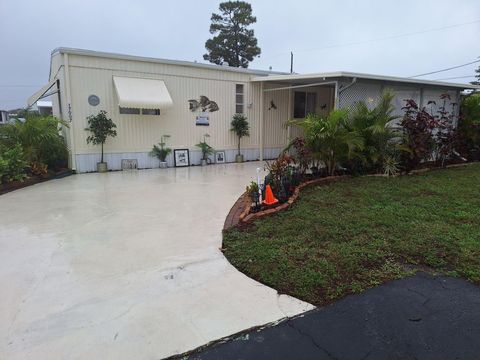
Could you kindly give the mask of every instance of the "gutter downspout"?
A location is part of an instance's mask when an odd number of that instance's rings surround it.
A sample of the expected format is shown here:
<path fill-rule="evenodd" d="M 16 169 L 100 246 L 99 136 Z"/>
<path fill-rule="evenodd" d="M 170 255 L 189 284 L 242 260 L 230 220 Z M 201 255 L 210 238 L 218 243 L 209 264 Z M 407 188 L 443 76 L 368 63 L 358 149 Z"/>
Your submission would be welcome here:
<path fill-rule="evenodd" d="M 264 94 L 263 87 L 264 83 L 262 81 L 260 84 L 260 113 L 260 126 L 259 133 L 260 139 L 259 143 L 260 147 L 260 161 L 263 161 L 264 149 L 264 141 L 263 137 L 264 129 Z"/>
<path fill-rule="evenodd" d="M 69 125 L 70 143 L 71 170 L 76 171 L 76 158 L 75 145 L 73 125 L 73 121 L 71 105 L 71 93 L 70 80 L 69 63 L 68 54 L 64 52 L 64 59 L 65 81 L 65 87 L 67 107 L 67 113 Z"/>

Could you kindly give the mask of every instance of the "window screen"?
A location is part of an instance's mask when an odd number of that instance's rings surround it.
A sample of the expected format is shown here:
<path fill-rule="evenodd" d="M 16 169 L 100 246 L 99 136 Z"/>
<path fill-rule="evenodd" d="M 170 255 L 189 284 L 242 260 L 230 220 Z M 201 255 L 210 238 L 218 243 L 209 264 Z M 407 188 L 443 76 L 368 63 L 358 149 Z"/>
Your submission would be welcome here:
<path fill-rule="evenodd" d="M 142 109 L 142 115 L 160 115 L 160 109 Z"/>
<path fill-rule="evenodd" d="M 140 114 L 140 109 L 136 108 L 129 108 L 119 107 L 119 110 L 120 114 L 132 114 L 136 115 Z"/>
<path fill-rule="evenodd" d="M 314 114 L 316 110 L 316 102 L 317 94 L 312 92 L 294 92 L 294 118 L 302 118 L 306 117 L 306 115 L 310 114 Z"/>

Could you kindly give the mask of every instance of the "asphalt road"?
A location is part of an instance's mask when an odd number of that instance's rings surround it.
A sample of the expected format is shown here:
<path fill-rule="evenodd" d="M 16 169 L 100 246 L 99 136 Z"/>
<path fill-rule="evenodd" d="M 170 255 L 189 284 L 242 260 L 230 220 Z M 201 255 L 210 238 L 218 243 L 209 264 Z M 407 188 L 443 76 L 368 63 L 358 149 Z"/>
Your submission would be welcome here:
<path fill-rule="evenodd" d="M 476 360 L 480 359 L 480 287 L 460 279 L 419 273 L 412 277 L 388 283 L 370 290 L 362 294 L 347 297 L 325 308 L 314 310 L 304 315 L 263 330 L 250 332 L 225 343 L 211 346 L 198 353 L 190 355 L 189 359 L 261 359 L 330 360 L 389 359 Z"/>

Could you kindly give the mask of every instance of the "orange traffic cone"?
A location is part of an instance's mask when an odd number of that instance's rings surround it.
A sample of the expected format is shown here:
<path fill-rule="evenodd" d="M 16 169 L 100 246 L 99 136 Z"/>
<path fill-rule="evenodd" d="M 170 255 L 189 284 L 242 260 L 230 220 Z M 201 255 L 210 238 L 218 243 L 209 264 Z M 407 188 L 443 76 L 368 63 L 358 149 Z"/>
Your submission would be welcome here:
<path fill-rule="evenodd" d="M 266 188 L 265 200 L 262 202 L 266 205 L 272 205 L 278 203 L 278 198 L 277 200 L 274 196 L 271 188 L 270 185 L 267 185 Z"/>

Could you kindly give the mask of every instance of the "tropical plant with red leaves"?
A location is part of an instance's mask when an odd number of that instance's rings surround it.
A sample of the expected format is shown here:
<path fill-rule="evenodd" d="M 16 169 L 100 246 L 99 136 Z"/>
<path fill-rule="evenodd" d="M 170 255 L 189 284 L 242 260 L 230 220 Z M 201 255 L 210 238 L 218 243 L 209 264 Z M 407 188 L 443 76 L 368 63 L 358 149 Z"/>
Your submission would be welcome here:
<path fill-rule="evenodd" d="M 312 161 L 312 154 L 310 150 L 306 147 L 306 143 L 304 138 L 300 137 L 295 137 L 290 143 L 284 150 L 286 152 L 293 150 L 293 154 L 292 157 L 293 161 L 297 164 L 301 174 L 305 174 L 305 173 L 309 168 Z"/>
<path fill-rule="evenodd" d="M 433 154 L 436 162 L 444 166 L 447 159 L 451 157 L 458 142 L 458 136 L 456 128 L 456 124 L 458 120 L 458 116 L 456 114 L 455 108 L 457 104 L 451 102 L 451 98 L 449 94 L 443 94 L 439 97 L 444 100 L 437 113 L 439 114 L 435 116 L 436 122 L 436 128 L 434 132 L 434 152 Z M 450 102 L 451 112 L 447 109 L 447 100 Z"/>
<path fill-rule="evenodd" d="M 408 172 L 415 168 L 423 161 L 427 161 L 431 156 L 435 144 L 432 131 L 437 127 L 437 122 L 433 115 L 424 108 L 420 108 L 413 99 L 406 99 L 403 109 L 405 113 L 401 123 L 404 133 L 404 143 L 402 149 L 402 164 L 406 171 Z"/>

